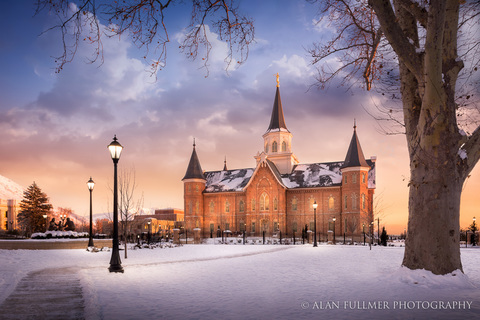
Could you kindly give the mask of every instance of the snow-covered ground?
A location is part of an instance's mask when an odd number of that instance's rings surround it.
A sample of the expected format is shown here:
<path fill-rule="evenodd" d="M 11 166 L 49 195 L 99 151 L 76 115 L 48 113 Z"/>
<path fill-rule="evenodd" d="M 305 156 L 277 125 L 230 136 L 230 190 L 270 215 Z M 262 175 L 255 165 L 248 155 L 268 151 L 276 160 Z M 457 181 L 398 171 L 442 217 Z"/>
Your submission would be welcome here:
<path fill-rule="evenodd" d="M 387 317 L 395 319 L 471 319 L 480 317 L 480 248 L 462 248 L 462 258 L 465 274 L 458 272 L 445 276 L 436 276 L 422 270 L 411 271 L 400 267 L 404 251 L 403 247 L 375 247 L 371 249 L 362 246 L 324 245 L 314 248 L 310 245 L 285 246 L 261 245 L 186 245 L 176 248 L 128 250 L 128 259 L 124 259 L 121 250 L 122 264 L 125 270 L 124 274 L 108 273 L 111 252 L 90 253 L 84 250 L 0 250 L 0 303 L 4 301 L 22 278 L 30 272 L 50 268 L 73 267 L 80 276 L 83 289 L 87 319 L 308 319 L 383 319 Z"/>

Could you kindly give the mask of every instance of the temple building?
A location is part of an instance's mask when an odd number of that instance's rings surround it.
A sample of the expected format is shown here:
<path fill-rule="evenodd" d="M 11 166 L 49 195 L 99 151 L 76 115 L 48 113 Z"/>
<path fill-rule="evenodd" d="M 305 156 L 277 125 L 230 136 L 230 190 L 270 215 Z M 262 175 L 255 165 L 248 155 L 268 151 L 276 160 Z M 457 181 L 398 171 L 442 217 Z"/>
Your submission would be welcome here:
<path fill-rule="evenodd" d="M 182 180 L 184 184 L 184 202 L 185 226 L 189 233 L 195 228 L 200 228 L 203 237 L 209 237 L 218 230 L 242 233 L 246 230 L 247 236 L 260 236 L 265 232 L 269 236 L 282 232 L 283 236 L 301 235 L 302 229 L 313 230 L 315 219 L 318 238 L 324 240 L 335 231 L 336 236 L 355 238 L 362 237 L 373 220 L 373 199 L 375 187 L 375 167 L 376 157 L 365 159 L 359 140 L 355 123 L 350 144 L 345 140 L 346 155 L 344 161 L 303 164 L 299 162 L 292 150 L 292 134 L 286 126 L 280 95 L 279 83 L 277 75 L 277 87 L 269 126 L 263 136 L 263 151 L 255 156 L 256 167 L 228 170 L 226 161 L 223 170 L 203 172 L 196 150 L 195 141 L 186 173 Z M 314 212 L 314 204 L 318 205 Z"/>

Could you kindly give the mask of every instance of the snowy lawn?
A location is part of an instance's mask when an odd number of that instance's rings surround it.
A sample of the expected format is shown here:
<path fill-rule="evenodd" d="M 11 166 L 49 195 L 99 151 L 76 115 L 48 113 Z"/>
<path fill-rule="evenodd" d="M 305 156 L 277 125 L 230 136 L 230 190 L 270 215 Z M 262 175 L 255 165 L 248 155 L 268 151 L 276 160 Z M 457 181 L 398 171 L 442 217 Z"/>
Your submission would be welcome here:
<path fill-rule="evenodd" d="M 30 272 L 47 268 L 73 267 L 80 274 L 85 298 L 87 319 L 137 319 L 141 318 L 164 319 L 308 319 L 312 318 L 335 319 L 383 319 L 387 316 L 394 319 L 471 319 L 480 317 L 480 248 L 462 248 L 462 258 L 465 274 L 458 272 L 445 276 L 435 276 L 423 270 L 410 271 L 400 267 L 404 249 L 399 247 L 375 247 L 371 249 L 362 246 L 324 245 L 314 248 L 310 245 L 284 246 L 252 245 L 185 245 L 177 248 L 128 250 L 128 259 L 124 259 L 121 250 L 122 264 L 126 272 L 122 274 L 108 273 L 111 252 L 90 253 L 84 250 L 0 250 L 0 303 L 12 292 L 20 279 Z"/>

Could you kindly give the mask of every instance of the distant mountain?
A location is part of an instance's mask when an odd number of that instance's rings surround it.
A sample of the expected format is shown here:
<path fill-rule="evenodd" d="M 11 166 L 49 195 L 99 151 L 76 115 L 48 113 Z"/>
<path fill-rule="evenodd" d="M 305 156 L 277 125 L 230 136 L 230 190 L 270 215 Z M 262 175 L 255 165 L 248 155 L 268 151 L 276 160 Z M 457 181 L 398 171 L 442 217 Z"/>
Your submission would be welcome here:
<path fill-rule="evenodd" d="M 8 200 L 12 199 L 19 200 L 19 201 L 23 199 L 23 196 L 24 188 L 18 184 L 11 180 L 1 175 L 0 176 L 0 199 L 4 200 Z"/>

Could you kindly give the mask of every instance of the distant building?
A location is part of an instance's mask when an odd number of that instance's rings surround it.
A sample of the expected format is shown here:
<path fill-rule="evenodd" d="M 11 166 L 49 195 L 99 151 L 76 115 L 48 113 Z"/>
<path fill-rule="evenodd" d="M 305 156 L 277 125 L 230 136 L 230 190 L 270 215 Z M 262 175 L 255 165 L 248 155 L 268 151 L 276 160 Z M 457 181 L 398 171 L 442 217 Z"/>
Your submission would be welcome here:
<path fill-rule="evenodd" d="M 0 230 L 9 231 L 13 230 L 18 229 L 17 219 L 17 215 L 20 210 L 20 203 L 23 198 L 23 193 L 24 189 L 19 185 L 6 177 L 0 176 Z"/>
<path fill-rule="evenodd" d="M 182 180 L 184 184 L 184 203 L 186 228 L 189 232 L 196 228 L 200 228 L 204 238 L 216 234 L 217 230 L 237 232 L 246 231 L 248 236 L 260 236 L 265 231 L 268 236 L 281 232 L 286 236 L 295 233 L 300 236 L 303 229 L 314 230 L 314 202 L 319 206 L 316 210 L 317 233 L 323 240 L 335 229 L 336 235 L 361 236 L 363 231 L 367 232 L 373 217 L 372 209 L 375 186 L 375 173 L 376 157 L 366 160 L 359 142 L 355 123 L 353 133 L 349 146 L 345 141 L 346 156 L 344 161 L 301 164 L 292 151 L 292 133 L 288 130 L 285 122 L 277 78 L 277 86 L 270 123 L 263 137 L 264 141 L 263 150 L 255 156 L 256 167 L 228 170 L 226 160 L 222 170 L 204 172 L 197 155 L 195 141 L 186 173 Z"/>
<path fill-rule="evenodd" d="M 184 221 L 184 211 L 180 209 L 166 208 L 168 209 L 157 209 L 153 215 L 135 215 L 133 222 L 133 231 L 135 235 L 149 233 L 162 235 L 169 232 L 175 228 L 182 228 Z"/>

